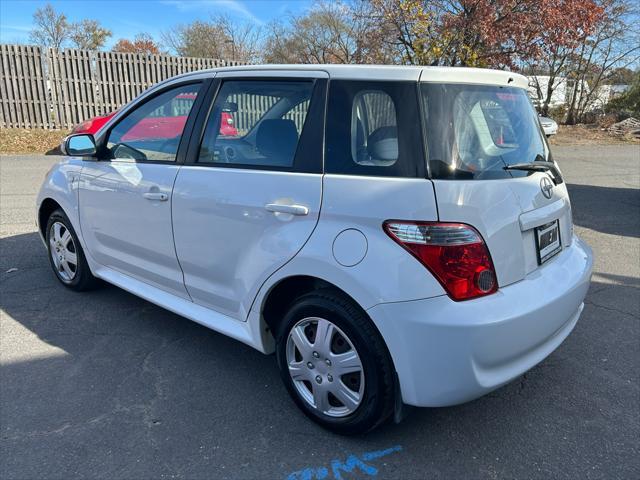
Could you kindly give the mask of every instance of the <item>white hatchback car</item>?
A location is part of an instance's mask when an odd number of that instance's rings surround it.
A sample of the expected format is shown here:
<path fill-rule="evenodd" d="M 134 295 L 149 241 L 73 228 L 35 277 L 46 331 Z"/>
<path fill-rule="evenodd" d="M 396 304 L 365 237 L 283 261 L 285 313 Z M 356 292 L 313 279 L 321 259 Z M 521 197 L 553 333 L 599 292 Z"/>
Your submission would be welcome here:
<path fill-rule="evenodd" d="M 235 67 L 185 74 L 154 86 L 117 113 L 95 136 L 83 134 L 67 137 L 63 146 L 68 158 L 49 171 L 37 200 L 38 222 L 56 277 L 67 287 L 82 291 L 101 279 L 269 354 L 275 351 L 285 385 L 298 406 L 315 421 L 339 433 L 363 432 L 400 413 L 403 404 L 436 408 L 468 401 L 506 384 L 544 359 L 571 333 L 581 313 L 592 270 L 592 251 L 573 233 L 571 207 L 562 175 L 553 160 L 527 92 L 527 78 L 508 72 L 460 68 L 309 65 Z M 231 116 L 237 133 L 225 135 L 220 132 L 221 111 Z"/>
<path fill-rule="evenodd" d="M 548 137 L 552 136 L 557 134 L 559 128 L 557 122 L 552 119 L 552 118 L 541 116 L 539 118 L 544 134 Z"/>

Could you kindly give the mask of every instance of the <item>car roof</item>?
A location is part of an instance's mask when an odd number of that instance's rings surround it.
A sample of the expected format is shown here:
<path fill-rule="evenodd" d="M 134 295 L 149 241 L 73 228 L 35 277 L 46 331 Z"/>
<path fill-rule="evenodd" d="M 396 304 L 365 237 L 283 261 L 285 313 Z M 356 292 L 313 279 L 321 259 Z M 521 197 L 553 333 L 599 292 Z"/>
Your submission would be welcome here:
<path fill-rule="evenodd" d="M 513 86 L 528 89 L 528 81 L 525 76 L 512 72 L 499 70 L 461 67 L 397 66 L 393 65 L 347 65 L 325 64 L 292 64 L 290 65 L 248 65 L 223 67 L 187 73 L 171 79 L 210 76 L 227 73 L 236 73 L 245 72 L 249 75 L 253 72 L 273 72 L 276 77 L 278 73 L 307 72 L 322 72 L 331 79 L 368 80 L 372 81 L 389 80 L 419 81 L 425 82 L 479 84 L 509 86 Z"/>

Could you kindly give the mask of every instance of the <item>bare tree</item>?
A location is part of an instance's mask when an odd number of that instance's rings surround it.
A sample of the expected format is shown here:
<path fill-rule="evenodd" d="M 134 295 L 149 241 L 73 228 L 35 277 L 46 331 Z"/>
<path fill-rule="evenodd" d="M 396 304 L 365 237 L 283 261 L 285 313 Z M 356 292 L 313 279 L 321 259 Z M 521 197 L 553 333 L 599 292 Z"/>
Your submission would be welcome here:
<path fill-rule="evenodd" d="M 97 20 L 92 20 L 86 19 L 79 22 L 71 24 L 70 29 L 70 40 L 75 48 L 89 50 L 97 50 L 102 48 L 105 44 L 108 38 L 112 35 L 111 31 L 101 26 Z"/>
<path fill-rule="evenodd" d="M 167 47 L 179 56 L 191 57 L 214 58 L 218 58 L 219 54 L 220 32 L 216 27 L 208 22 L 198 20 L 186 25 L 178 25 L 167 31 L 162 33 L 162 38 Z"/>
<path fill-rule="evenodd" d="M 526 60 L 527 72 L 532 80 L 532 85 L 535 89 L 539 103 L 538 107 L 542 115 L 547 116 L 549 113 L 549 108 L 554 94 L 561 84 L 566 81 L 567 70 L 570 63 L 568 59 L 571 51 L 571 49 L 563 47 L 553 49 L 540 57 Z M 545 84 L 540 82 L 540 76 L 547 76 Z"/>
<path fill-rule="evenodd" d="M 335 2 L 321 2 L 308 12 L 299 16 L 289 16 L 287 23 L 281 22 L 271 23 L 266 41 L 263 61 L 273 63 L 392 63 L 395 59 L 391 49 L 382 41 L 380 28 L 375 25 L 371 12 L 371 5 L 364 2 L 351 3 Z"/>
<path fill-rule="evenodd" d="M 601 3 L 605 11 L 593 34 L 587 37 L 573 55 L 571 68 L 573 85 L 568 108 L 566 124 L 574 124 L 583 120 L 586 112 L 594 107 L 594 102 L 600 93 L 600 88 L 615 69 L 628 67 L 637 63 L 640 58 L 640 32 L 636 21 L 637 17 L 637 11 L 633 4 L 626 0 L 605 0 Z"/>
<path fill-rule="evenodd" d="M 170 50 L 181 56 L 225 59 L 245 63 L 254 63 L 258 56 L 261 37 L 261 28 L 252 23 L 243 23 L 235 21 L 225 15 L 213 16 L 209 21 L 195 21 L 190 24 L 177 26 L 162 34 L 163 41 Z"/>
<path fill-rule="evenodd" d="M 58 13 L 49 2 L 44 7 L 37 9 L 33 15 L 33 22 L 34 26 L 30 33 L 30 40 L 37 45 L 59 49 L 69 39 L 70 33 L 70 25 L 64 13 Z"/>
<path fill-rule="evenodd" d="M 213 22 L 218 26 L 223 35 L 226 48 L 222 57 L 220 57 L 244 63 L 254 63 L 258 60 L 262 35 L 262 29 L 251 23 L 243 23 L 235 22 L 225 15 L 221 15 L 214 18 Z"/>

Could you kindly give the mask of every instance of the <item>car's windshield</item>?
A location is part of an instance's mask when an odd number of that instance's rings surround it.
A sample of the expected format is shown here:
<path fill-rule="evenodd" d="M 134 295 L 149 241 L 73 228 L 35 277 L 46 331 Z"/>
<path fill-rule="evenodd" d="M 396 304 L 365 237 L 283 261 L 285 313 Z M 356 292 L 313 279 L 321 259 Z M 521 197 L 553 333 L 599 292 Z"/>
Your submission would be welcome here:
<path fill-rule="evenodd" d="M 519 88 L 479 85 L 423 83 L 421 87 L 430 173 L 433 178 L 460 179 L 485 179 L 506 178 L 527 175 L 525 171 L 504 170 L 505 166 L 518 163 L 549 160 L 549 151 L 541 131 L 538 119 L 525 90 Z"/>

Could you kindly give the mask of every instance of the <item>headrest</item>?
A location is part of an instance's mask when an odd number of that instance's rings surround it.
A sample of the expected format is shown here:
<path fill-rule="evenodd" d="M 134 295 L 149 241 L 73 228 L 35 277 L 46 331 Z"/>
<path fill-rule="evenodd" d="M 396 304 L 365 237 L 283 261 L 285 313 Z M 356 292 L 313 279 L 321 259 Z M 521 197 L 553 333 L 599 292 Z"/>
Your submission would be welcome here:
<path fill-rule="evenodd" d="M 294 122 L 289 119 L 266 119 L 261 122 L 256 133 L 256 147 L 259 152 L 270 160 L 270 164 L 277 165 L 292 166 L 298 139 L 298 133 Z"/>
<path fill-rule="evenodd" d="M 398 158 L 398 135 L 396 126 L 384 126 L 373 131 L 368 137 L 367 146 L 368 151 L 371 161 L 376 162 L 376 161 L 383 162 L 387 164 L 395 162 Z"/>

